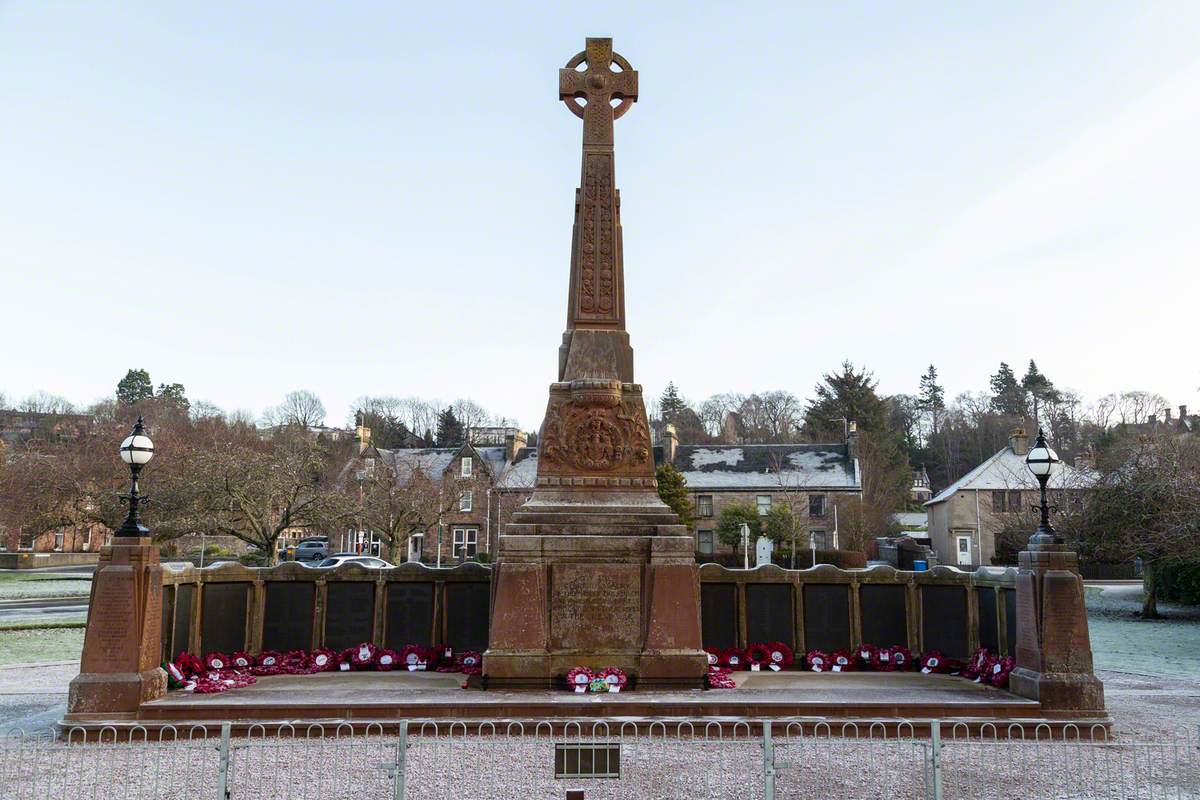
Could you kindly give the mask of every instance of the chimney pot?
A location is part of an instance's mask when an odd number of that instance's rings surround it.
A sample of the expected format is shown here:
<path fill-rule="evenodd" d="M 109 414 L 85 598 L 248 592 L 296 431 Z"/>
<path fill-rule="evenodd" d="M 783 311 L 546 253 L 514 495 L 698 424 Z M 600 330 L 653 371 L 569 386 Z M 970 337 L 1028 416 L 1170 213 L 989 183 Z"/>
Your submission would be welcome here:
<path fill-rule="evenodd" d="M 673 463 L 676 455 L 678 444 L 678 437 L 674 424 L 668 424 L 664 427 L 662 437 L 663 453 L 664 463 Z"/>
<path fill-rule="evenodd" d="M 1178 406 L 1179 410 L 1179 416 L 1181 420 L 1186 420 L 1187 417 L 1188 407 L 1185 403 Z"/>
<path fill-rule="evenodd" d="M 1013 430 L 1009 438 L 1009 445 L 1015 455 L 1022 457 L 1028 455 L 1029 449 L 1029 437 L 1023 427 L 1017 426 Z"/>

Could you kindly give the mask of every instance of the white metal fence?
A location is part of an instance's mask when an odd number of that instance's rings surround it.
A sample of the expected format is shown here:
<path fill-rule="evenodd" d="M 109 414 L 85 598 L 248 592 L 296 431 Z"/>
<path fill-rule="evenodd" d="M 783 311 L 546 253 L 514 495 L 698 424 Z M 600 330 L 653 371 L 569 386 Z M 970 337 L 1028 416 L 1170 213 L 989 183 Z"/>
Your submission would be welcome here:
<path fill-rule="evenodd" d="M 946 721 L 930 725 L 874 721 L 830 722 L 795 718 L 766 724 L 756 720 L 507 722 L 473 724 L 418 722 L 388 728 L 341 725 L 254 726 L 235 735 L 227 724 L 219 735 L 207 735 L 203 728 L 122 731 L 106 730 L 98 737 L 74 730 L 62 735 L 13 735 L 0 738 L 0 795 L 4 798 L 177 798 L 189 800 L 271 800 L 275 798 L 431 800 L 438 798 L 565 798 L 567 790 L 583 790 L 586 800 L 623 800 L 627 798 L 767 798 L 944 798 L 1099 799 L 1200 798 L 1200 735 L 1153 741 L 1107 738 L 1103 729 L 1024 732 L 1019 726 L 972 728 Z M 592 767 L 612 777 L 574 777 Z"/>

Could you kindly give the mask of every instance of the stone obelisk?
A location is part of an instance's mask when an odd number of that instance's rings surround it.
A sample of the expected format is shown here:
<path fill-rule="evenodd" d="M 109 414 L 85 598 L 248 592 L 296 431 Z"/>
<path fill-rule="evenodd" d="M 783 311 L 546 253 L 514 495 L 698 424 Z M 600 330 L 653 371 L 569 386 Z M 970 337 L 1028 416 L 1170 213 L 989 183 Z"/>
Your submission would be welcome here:
<path fill-rule="evenodd" d="M 559 350 L 558 381 L 553 384 L 539 439 L 536 489 L 501 535 L 494 576 L 491 633 L 483 669 L 488 686 L 547 686 L 577 665 L 622 667 L 642 685 L 700 685 L 707 665 L 701 648 L 698 571 L 688 530 L 658 496 L 651 438 L 640 385 L 633 383 L 633 355 L 625 325 L 620 200 L 615 184 L 613 125 L 637 100 L 637 74 L 606 38 L 588 38 L 585 49 L 560 69 L 559 98 L 584 122 L 581 184 L 576 196 L 566 330 Z"/>

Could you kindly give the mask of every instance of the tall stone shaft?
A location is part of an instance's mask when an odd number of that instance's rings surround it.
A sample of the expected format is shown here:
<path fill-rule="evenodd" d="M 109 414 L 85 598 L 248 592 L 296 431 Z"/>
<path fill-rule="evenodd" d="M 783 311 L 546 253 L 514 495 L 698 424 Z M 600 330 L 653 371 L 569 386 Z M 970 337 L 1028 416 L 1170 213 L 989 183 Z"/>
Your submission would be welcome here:
<path fill-rule="evenodd" d="M 559 353 L 558 381 L 552 384 L 538 446 L 537 482 L 533 493 L 501 533 L 493 583 L 493 604 L 489 648 L 484 657 L 484 680 L 495 686 L 546 686 L 561 678 L 573 665 L 621 667 L 642 684 L 701 686 L 707 663 L 700 646 L 699 583 L 691 536 L 657 494 L 651 436 L 640 385 L 633 382 L 633 355 L 625 325 L 620 200 L 614 181 L 613 123 L 637 100 L 637 74 L 626 60 L 612 50 L 611 39 L 588 38 L 585 50 L 572 58 L 559 74 L 559 98 L 584 121 L 581 176 L 576 196 L 567 323 Z"/>

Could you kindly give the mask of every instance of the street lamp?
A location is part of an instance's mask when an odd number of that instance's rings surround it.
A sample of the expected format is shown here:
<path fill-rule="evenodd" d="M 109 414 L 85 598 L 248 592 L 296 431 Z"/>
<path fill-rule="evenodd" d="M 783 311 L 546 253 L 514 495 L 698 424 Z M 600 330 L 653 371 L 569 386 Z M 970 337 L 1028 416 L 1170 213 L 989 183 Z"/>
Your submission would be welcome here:
<path fill-rule="evenodd" d="M 122 526 L 116 533 L 116 537 L 144 537 L 149 535 L 149 530 L 139 522 L 139 503 L 143 499 L 139 492 L 138 477 L 142 469 L 152 458 L 154 454 L 153 441 L 145 434 L 143 420 L 139 417 L 130 435 L 120 444 L 120 457 L 129 465 L 132 477 L 131 489 L 129 495 L 120 495 L 129 503 L 129 512 Z"/>
<path fill-rule="evenodd" d="M 1040 545 L 1061 544 L 1061 540 L 1057 535 L 1049 519 L 1051 506 L 1048 505 L 1046 489 L 1048 481 L 1054 467 L 1060 460 L 1054 450 L 1050 448 L 1046 442 L 1043 431 L 1040 427 L 1034 447 L 1027 453 L 1026 464 L 1040 484 L 1040 525 L 1028 542 L 1032 545 Z"/>
<path fill-rule="evenodd" d="M 748 523 L 743 522 L 740 527 L 741 539 L 744 555 L 744 569 L 749 569 L 749 560 L 748 553 L 750 530 Z"/>

